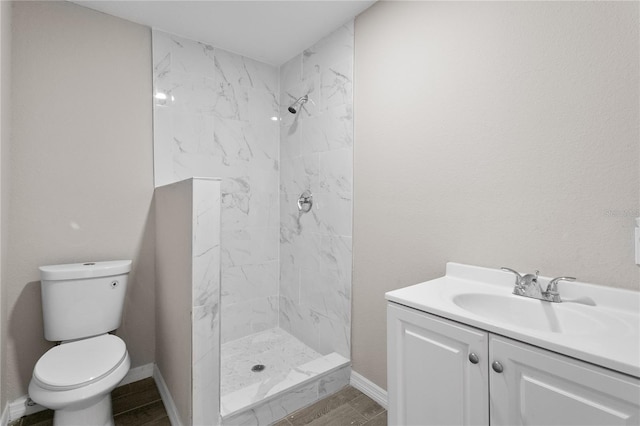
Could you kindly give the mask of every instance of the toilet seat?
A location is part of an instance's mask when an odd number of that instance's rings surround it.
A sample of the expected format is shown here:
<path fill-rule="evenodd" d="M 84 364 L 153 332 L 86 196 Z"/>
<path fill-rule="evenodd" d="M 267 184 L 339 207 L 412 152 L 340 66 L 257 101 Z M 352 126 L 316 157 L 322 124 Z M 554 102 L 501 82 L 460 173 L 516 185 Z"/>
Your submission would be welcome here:
<path fill-rule="evenodd" d="M 45 389 L 62 391 L 79 388 L 100 380 L 118 368 L 127 357 L 126 345 L 121 339 L 114 335 L 107 334 L 62 344 L 47 351 L 37 362 L 33 374 L 33 378 L 39 386 Z"/>

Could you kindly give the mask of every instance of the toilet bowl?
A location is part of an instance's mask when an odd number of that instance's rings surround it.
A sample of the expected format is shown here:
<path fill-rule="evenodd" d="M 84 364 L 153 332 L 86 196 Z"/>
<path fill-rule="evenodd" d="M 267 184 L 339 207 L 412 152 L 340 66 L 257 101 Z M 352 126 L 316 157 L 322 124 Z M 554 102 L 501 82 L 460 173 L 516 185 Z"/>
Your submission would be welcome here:
<path fill-rule="evenodd" d="M 54 410 L 54 425 L 113 425 L 110 393 L 126 375 L 130 366 L 130 359 L 124 343 L 118 336 L 106 334 L 100 336 L 64 343 L 51 349 L 40 358 L 34 369 L 33 377 L 29 386 L 29 395 L 36 403 Z"/>

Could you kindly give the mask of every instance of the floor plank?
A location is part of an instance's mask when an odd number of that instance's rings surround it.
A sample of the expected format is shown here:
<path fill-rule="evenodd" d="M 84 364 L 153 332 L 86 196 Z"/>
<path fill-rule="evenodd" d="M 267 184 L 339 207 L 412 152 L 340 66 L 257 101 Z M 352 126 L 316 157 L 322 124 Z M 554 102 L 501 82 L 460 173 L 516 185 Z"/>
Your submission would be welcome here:
<path fill-rule="evenodd" d="M 163 404 L 162 401 L 157 401 L 152 403 L 133 409 L 118 415 L 114 416 L 114 421 L 116 426 L 138 426 L 157 423 L 154 423 L 162 420 L 167 417 L 167 413 Z"/>
<path fill-rule="evenodd" d="M 387 411 L 385 410 L 372 419 L 366 422 L 363 426 L 387 426 Z"/>
<path fill-rule="evenodd" d="M 300 410 L 288 416 L 287 419 L 292 426 L 299 426 L 306 425 L 328 413 L 340 406 L 361 396 L 365 396 L 361 392 L 351 386 L 347 386 L 342 390 L 310 406 Z"/>
<path fill-rule="evenodd" d="M 357 426 L 365 424 L 368 420 L 347 403 L 332 410 L 308 424 L 310 426 L 322 426 L 353 425 Z"/>
<path fill-rule="evenodd" d="M 362 395 L 350 401 L 349 403 L 352 407 L 366 418 L 371 419 L 375 417 L 386 410 L 376 402 L 370 398 L 363 394 Z"/>
<path fill-rule="evenodd" d="M 161 397 L 155 384 L 152 388 L 146 388 L 140 389 L 132 393 L 122 395 L 116 398 L 112 398 L 112 405 L 113 415 L 116 416 L 120 414 L 161 400 Z"/>

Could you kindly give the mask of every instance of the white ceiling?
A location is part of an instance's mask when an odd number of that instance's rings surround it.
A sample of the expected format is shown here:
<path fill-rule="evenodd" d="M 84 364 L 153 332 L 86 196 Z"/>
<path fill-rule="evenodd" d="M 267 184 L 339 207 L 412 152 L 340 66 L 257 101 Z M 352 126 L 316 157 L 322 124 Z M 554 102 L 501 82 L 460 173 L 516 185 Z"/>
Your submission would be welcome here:
<path fill-rule="evenodd" d="M 183 0 L 161 1 L 113 0 L 94 1 L 90 0 L 72 0 L 74 3 L 137 23 L 195 40 L 205 42 L 219 48 L 274 65 L 280 65 L 290 59 L 351 19 L 373 4 L 375 0 L 330 0 L 318 1 L 310 0 L 264 1 L 235 0 L 229 1 L 189 1 Z"/>

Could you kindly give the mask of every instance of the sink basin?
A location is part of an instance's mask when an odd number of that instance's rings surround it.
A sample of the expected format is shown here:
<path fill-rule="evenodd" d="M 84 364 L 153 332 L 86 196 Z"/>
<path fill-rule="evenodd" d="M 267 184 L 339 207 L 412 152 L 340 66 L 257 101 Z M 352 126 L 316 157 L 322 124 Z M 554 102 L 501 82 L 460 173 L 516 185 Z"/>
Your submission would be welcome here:
<path fill-rule="evenodd" d="M 518 327 L 546 332 L 577 335 L 609 332 L 613 329 L 619 328 L 620 324 L 613 318 L 590 307 L 578 306 L 566 303 L 554 303 L 513 295 L 502 295 L 486 293 L 466 293 L 453 296 L 452 302 L 457 306 L 473 314 L 489 320 L 508 323 Z"/>
<path fill-rule="evenodd" d="M 513 295 L 514 279 L 512 275 L 501 270 L 466 265 L 449 262 L 445 276 L 411 286 L 389 292 L 385 296 L 388 301 L 451 320 L 595 364 L 636 377 L 640 377 L 640 292 L 590 284 L 583 282 L 562 282 L 558 289 L 564 302 L 554 303 Z M 552 278 L 540 276 L 539 281 L 543 288 Z"/>

